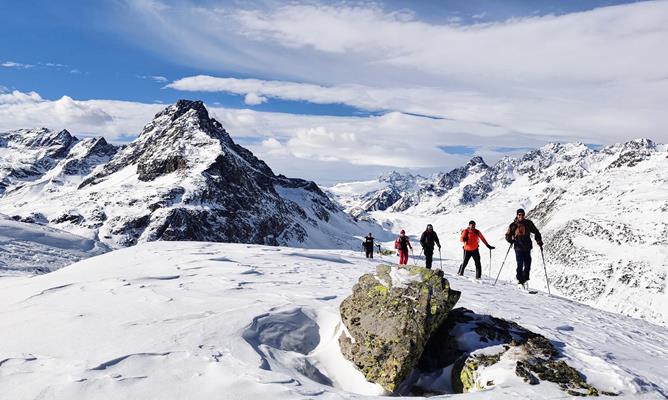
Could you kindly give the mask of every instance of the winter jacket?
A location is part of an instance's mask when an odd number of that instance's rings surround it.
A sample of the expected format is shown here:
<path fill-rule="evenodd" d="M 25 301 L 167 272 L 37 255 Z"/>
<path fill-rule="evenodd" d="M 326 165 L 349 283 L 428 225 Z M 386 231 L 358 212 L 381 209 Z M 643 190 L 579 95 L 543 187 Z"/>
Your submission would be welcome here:
<path fill-rule="evenodd" d="M 371 236 L 366 236 L 364 241 L 362 243 L 363 248 L 367 250 L 372 250 L 374 245 L 374 238 Z"/>
<path fill-rule="evenodd" d="M 534 233 L 536 243 L 542 247 L 543 243 L 541 234 L 531 220 L 525 219 L 522 221 L 515 219 L 513 223 L 511 223 L 505 236 L 507 241 L 514 244 L 515 250 L 525 251 L 532 250 L 532 241 L 529 233 Z"/>
<path fill-rule="evenodd" d="M 482 240 L 485 245 L 490 246 L 480 231 L 476 229 L 472 229 L 466 228 L 461 232 L 460 241 L 464 243 L 464 251 L 476 251 L 479 247 L 479 240 Z"/>
<path fill-rule="evenodd" d="M 421 246 L 425 249 L 431 249 L 433 250 L 435 243 L 439 248 L 441 247 L 438 236 L 437 235 L 434 230 L 428 231 L 430 230 L 425 230 L 421 236 L 420 242 Z"/>
<path fill-rule="evenodd" d="M 403 251 L 407 251 L 409 247 L 412 249 L 412 247 L 409 240 L 407 236 L 399 236 L 395 241 L 395 249 L 401 250 Z"/>

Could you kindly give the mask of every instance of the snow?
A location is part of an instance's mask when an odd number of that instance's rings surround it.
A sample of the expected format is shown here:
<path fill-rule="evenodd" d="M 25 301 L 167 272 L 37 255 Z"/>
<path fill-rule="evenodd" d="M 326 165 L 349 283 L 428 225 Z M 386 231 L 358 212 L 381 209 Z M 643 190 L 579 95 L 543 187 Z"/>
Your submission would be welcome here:
<path fill-rule="evenodd" d="M 198 399 L 213 398 L 246 399 L 371 399 L 380 393 L 380 387 L 367 382 L 339 352 L 338 337 L 343 330 L 337 309 L 361 274 L 372 271 L 379 260 L 367 260 L 362 253 L 343 250 L 317 250 L 199 242 L 151 242 L 93 257 L 45 275 L 0 278 L 0 331 L 4 332 L 0 355 L 0 392 L 7 399 L 114 399 L 125 398 Z M 481 285 L 454 275 L 458 260 L 446 260 L 443 267 L 453 289 L 463 291 L 459 306 L 514 321 L 552 340 L 564 353 L 569 363 L 587 375 L 589 381 L 603 390 L 620 391 L 627 398 L 663 398 L 668 392 L 668 328 L 600 310 L 556 296 L 526 294 L 503 282 L 494 287 L 486 277 Z M 461 397 L 474 399 L 571 398 L 550 384 L 526 385 L 506 371 L 493 388 Z M 446 374 L 429 377 L 433 385 L 448 385 Z"/>
<path fill-rule="evenodd" d="M 391 283 L 391 287 L 404 288 L 408 286 L 414 282 L 418 282 L 421 280 L 421 276 L 418 274 L 412 274 L 410 270 L 406 268 L 398 267 L 393 267 L 390 271 L 390 277 L 392 281 Z"/>
<path fill-rule="evenodd" d="M 462 255 L 459 233 L 473 220 L 495 250 L 492 255 L 493 275 L 498 272 L 508 247 L 504 234 L 519 207 L 528 211 L 527 217 L 535 222 L 543 235 L 546 265 L 552 292 L 602 309 L 621 313 L 666 326 L 668 322 L 668 240 L 668 166 L 668 145 L 651 146 L 645 141 L 632 141 L 627 143 L 608 147 L 596 152 L 581 144 L 550 145 L 517 159 L 504 159 L 495 168 L 506 173 L 505 177 L 495 176 L 493 182 L 487 182 L 482 174 L 473 172 L 442 196 L 422 195 L 417 204 L 401 212 L 393 211 L 392 207 L 383 211 L 370 211 L 366 215 L 394 233 L 404 228 L 414 243 L 430 222 L 441 239 L 443 258 L 460 262 Z M 540 252 L 537 247 L 532 252 L 533 262 L 530 282 L 533 289 L 548 291 Z M 465 185 L 475 186 L 477 182 L 492 187 L 486 198 L 464 201 L 462 195 Z M 512 251 L 500 276 L 500 280 L 515 281 L 515 256 Z M 614 166 L 623 154 L 630 154 L 639 161 L 634 165 Z M 343 194 L 341 199 L 349 210 L 364 203 Z M 489 251 L 481 244 L 483 271 L 488 273 Z M 467 273 L 472 275 L 474 268 L 470 262 Z"/>
<path fill-rule="evenodd" d="M 109 251 L 107 247 L 95 241 L 52 228 L 39 225 L 15 221 L 6 216 L 0 214 L 0 276 L 20 274 L 33 274 L 37 272 L 47 272 L 83 259 Z"/>

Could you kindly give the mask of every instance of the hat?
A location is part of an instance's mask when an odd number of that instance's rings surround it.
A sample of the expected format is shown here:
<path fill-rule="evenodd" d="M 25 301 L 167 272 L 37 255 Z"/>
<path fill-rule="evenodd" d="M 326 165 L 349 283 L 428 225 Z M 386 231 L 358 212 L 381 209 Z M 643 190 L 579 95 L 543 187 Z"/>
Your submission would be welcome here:
<path fill-rule="evenodd" d="M 400 234 L 405 234 L 405 230 L 402 229 L 400 232 Z"/>
<path fill-rule="evenodd" d="M 516 214 L 521 214 L 519 213 L 525 214 L 525 210 L 523 208 L 519 208 L 516 212 Z"/>
<path fill-rule="evenodd" d="M 427 227 L 427 229 L 431 228 L 432 230 L 433 228 L 432 224 L 428 224 Z"/>
<path fill-rule="evenodd" d="M 469 225 L 474 224 L 472 225 L 476 225 L 475 221 L 471 220 L 470 222 L 469 220 Z"/>

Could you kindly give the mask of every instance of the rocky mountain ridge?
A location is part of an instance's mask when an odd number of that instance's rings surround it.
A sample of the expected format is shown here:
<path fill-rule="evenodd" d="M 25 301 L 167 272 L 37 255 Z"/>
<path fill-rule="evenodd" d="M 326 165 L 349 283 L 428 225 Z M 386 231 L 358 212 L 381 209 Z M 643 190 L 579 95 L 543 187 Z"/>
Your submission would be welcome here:
<path fill-rule="evenodd" d="M 362 218 L 373 219 L 392 230 L 405 229 L 411 234 L 419 235 L 427 223 L 432 223 L 444 243 L 443 256 L 453 259 L 461 259 L 460 231 L 473 219 L 489 241 L 505 253 L 504 232 L 514 217 L 516 208 L 524 208 L 543 234 L 545 257 L 551 285 L 560 294 L 604 309 L 642 318 L 662 324 L 668 323 L 668 305 L 666 294 L 668 265 L 668 146 L 645 139 L 638 139 L 593 150 L 582 143 L 550 144 L 517 157 L 505 157 L 491 167 L 476 158 L 469 165 L 439 176 L 450 176 L 451 180 L 431 178 L 412 190 L 405 191 L 397 201 L 380 211 L 366 208 L 364 200 L 377 196 L 382 187 L 374 191 L 354 190 L 374 187 L 368 182 L 342 184 L 328 189 L 328 193 L 341 201 L 349 212 Z M 546 290 L 546 283 L 540 251 L 535 249 L 531 285 Z M 514 266 L 511 257 L 501 274 L 501 279 L 514 280 Z M 504 254 L 493 253 L 493 274 L 498 271 Z M 489 255 L 485 249 L 483 256 L 487 260 Z"/>
<path fill-rule="evenodd" d="M 110 145 L 102 138 L 77 139 L 65 131 L 56 133 L 45 129 L 16 131 L 0 134 L 0 152 L 2 156 L 0 210 L 21 220 L 46 224 L 87 237 L 95 238 L 113 247 L 122 247 L 153 240 L 194 240 L 333 248 L 350 248 L 358 243 L 354 236 L 371 231 L 382 236 L 383 230 L 371 223 L 355 221 L 326 196 L 315 183 L 274 174 L 270 167 L 246 149 L 236 144 L 218 121 L 212 119 L 202 101 L 181 100 L 157 114 L 132 143 L 121 147 Z"/>

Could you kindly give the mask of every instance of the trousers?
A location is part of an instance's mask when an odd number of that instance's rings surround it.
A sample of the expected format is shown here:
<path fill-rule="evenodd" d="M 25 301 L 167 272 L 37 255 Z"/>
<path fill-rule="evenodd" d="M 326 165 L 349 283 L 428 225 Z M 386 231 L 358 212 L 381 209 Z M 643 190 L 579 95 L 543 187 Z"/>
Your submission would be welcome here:
<path fill-rule="evenodd" d="M 408 249 L 405 250 L 399 249 L 399 264 L 402 265 L 406 265 L 408 261 Z"/>
<path fill-rule="evenodd" d="M 465 251 L 464 255 L 464 259 L 459 271 L 459 275 L 463 275 L 466 267 L 470 259 L 473 258 L 476 269 L 476 279 L 481 279 L 482 267 L 481 265 L 479 249 L 471 251 Z"/>
<path fill-rule="evenodd" d="M 521 285 L 530 279 L 530 272 L 532 259 L 530 250 L 515 250 L 517 264 L 516 277 L 517 280 Z"/>

